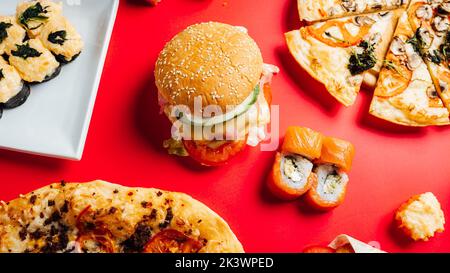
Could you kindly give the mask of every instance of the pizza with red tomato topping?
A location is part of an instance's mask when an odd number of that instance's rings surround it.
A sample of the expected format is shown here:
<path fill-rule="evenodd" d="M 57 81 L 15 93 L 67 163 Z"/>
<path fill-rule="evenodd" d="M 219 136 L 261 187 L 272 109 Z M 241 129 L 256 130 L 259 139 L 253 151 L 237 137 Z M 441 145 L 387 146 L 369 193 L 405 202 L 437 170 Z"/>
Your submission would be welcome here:
<path fill-rule="evenodd" d="M 87 183 L 56 183 L 29 193 L 7 203 L 1 201 L 0 208 L 0 253 L 20 253 L 24 252 L 39 253 L 189 253 L 202 253 L 243 252 L 243 247 L 226 222 L 219 216 L 205 205 L 185 194 L 145 188 L 130 188 L 101 181 Z"/>
<path fill-rule="evenodd" d="M 440 125 L 449 124 L 449 112 L 441 100 L 430 75 L 426 65 L 419 52 L 415 48 L 416 41 L 415 34 L 408 20 L 406 11 L 401 18 L 399 23 L 381 72 L 371 105 L 370 113 L 378 117 L 401 125 L 414 126 Z"/>
<path fill-rule="evenodd" d="M 290 51 L 300 65 L 313 77 L 324 84 L 329 93 L 346 106 L 353 105 L 364 81 L 369 85 L 374 86 L 394 31 L 400 14 L 400 10 L 396 10 L 372 14 L 341 18 L 317 23 L 286 33 L 286 39 Z"/>

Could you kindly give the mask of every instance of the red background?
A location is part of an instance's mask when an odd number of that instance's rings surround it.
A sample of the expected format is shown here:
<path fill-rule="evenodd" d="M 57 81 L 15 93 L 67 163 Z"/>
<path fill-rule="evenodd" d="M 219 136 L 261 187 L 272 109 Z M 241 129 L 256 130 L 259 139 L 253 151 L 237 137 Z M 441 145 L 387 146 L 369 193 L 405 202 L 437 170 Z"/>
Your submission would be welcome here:
<path fill-rule="evenodd" d="M 326 244 L 338 234 L 346 233 L 366 242 L 378 241 L 383 249 L 390 252 L 450 252 L 450 232 L 446 232 L 425 243 L 411 243 L 396 232 L 392 219 L 396 208 L 412 195 L 429 191 L 433 192 L 441 202 L 446 215 L 450 218 L 450 131 L 448 127 L 419 129 L 401 127 L 380 121 L 367 114 L 372 92 L 363 91 L 354 106 L 347 109 L 335 102 L 321 85 L 316 82 L 297 65 L 286 48 L 283 33 L 300 27 L 295 0 L 165 0 L 154 9 L 139 2 L 121 0 L 119 11 L 106 62 L 82 162 L 71 162 L 4 151 L 0 151 L 0 199 L 8 200 L 54 181 L 87 181 L 99 179 L 131 186 L 157 187 L 165 189 L 186 192 L 210 206 L 228 221 L 248 252 L 299 252 L 308 244 Z M 290 125 L 299 125 L 313 128 L 326 134 L 350 140 L 355 144 L 357 150 L 345 203 L 333 212 L 317 214 L 307 209 L 302 201 L 284 203 L 272 198 L 263 186 L 274 157 L 274 152 L 262 152 L 258 149 L 248 149 L 230 164 L 221 168 L 209 169 L 199 167 L 187 160 L 168 156 L 162 147 L 162 141 L 170 135 L 170 124 L 159 112 L 153 74 L 154 64 L 159 52 L 168 40 L 190 24 L 210 20 L 245 26 L 261 48 L 266 62 L 278 65 L 282 71 L 273 82 L 274 104 L 280 105 L 281 133 Z"/>

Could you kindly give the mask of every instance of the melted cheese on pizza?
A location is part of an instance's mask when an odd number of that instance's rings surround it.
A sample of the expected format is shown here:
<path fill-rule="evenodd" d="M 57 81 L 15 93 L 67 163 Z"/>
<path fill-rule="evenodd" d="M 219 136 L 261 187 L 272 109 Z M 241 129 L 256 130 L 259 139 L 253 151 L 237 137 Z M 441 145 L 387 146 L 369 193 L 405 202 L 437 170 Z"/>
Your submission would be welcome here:
<path fill-rule="evenodd" d="M 421 52 L 431 74 L 436 89 L 447 108 L 450 109 L 450 69 L 446 60 L 442 48 L 446 43 L 448 44 L 447 38 L 450 30 L 450 17 L 447 11 L 441 7 L 445 1 L 431 1 L 413 0 L 408 10 L 409 20 L 414 32 L 421 45 Z"/>
<path fill-rule="evenodd" d="M 96 181 L 89 183 L 57 183 L 32 192 L 10 202 L 0 202 L 0 252 L 167 252 L 243 252 L 243 248 L 225 221 L 203 204 L 184 194 L 164 191 L 155 189 L 129 188 L 101 181 Z"/>
<path fill-rule="evenodd" d="M 0 103 L 5 103 L 16 95 L 20 92 L 23 86 L 23 82 L 19 74 L 16 69 L 8 64 L 0 56 L 0 73 L 1 71 L 0 78 Z"/>
<path fill-rule="evenodd" d="M 381 73 L 371 106 L 370 110 L 371 114 L 395 123 L 412 126 L 440 125 L 449 123 L 449 113 L 438 96 L 425 63 L 409 41 L 414 35 L 405 13 L 400 20 L 396 33 L 385 61 L 385 65 Z"/>
<path fill-rule="evenodd" d="M 17 22 L 20 23 L 25 11 L 30 8 L 34 7 L 39 3 L 41 7 L 45 10 L 43 13 L 39 14 L 43 17 L 47 17 L 47 19 L 25 18 L 25 22 L 24 19 L 22 25 L 26 30 L 31 38 L 36 38 L 50 18 L 51 18 L 62 13 L 62 2 L 57 3 L 52 1 L 46 0 L 38 0 L 36 1 L 26 1 L 20 2 L 17 6 L 16 10 Z"/>
<path fill-rule="evenodd" d="M 12 47 L 12 46 L 16 44 L 20 44 L 22 42 L 26 35 L 26 31 L 16 23 L 15 17 L 11 16 L 0 16 L 0 23 L 4 23 L 10 25 L 9 27 L 6 27 L 6 36 L 0 44 L 0 55 L 3 55 L 5 53 L 9 54 L 9 53 L 8 49 Z"/>
<path fill-rule="evenodd" d="M 77 55 L 82 51 L 84 44 L 81 37 L 73 26 L 65 17 L 61 16 L 56 16 L 49 21 L 42 29 L 39 38 L 42 42 L 44 46 L 56 55 L 61 55 L 65 57 L 66 61 L 71 61 L 73 57 Z"/>
<path fill-rule="evenodd" d="M 37 57 L 29 57 L 25 58 L 20 56 L 14 56 L 14 51 L 18 51 L 18 47 L 16 46 L 11 49 L 12 54 L 9 59 L 11 65 L 12 65 L 16 68 L 23 79 L 28 82 L 42 82 L 47 76 L 51 76 L 56 70 L 60 65 L 50 51 L 44 47 L 40 40 L 32 39 L 22 44 L 23 45 L 27 45 L 41 54 Z"/>
<path fill-rule="evenodd" d="M 361 86 L 364 76 L 364 72 L 368 69 L 362 69 L 359 71 L 350 71 L 351 56 L 364 53 L 363 42 L 374 47 L 373 57 L 376 64 L 369 69 L 377 70 L 381 66 L 382 60 L 381 56 L 386 50 L 386 42 L 391 37 L 383 37 L 395 24 L 397 18 L 393 12 L 392 12 L 338 19 L 317 23 L 286 34 L 287 43 L 292 54 L 303 68 L 313 77 L 324 84 L 329 92 L 344 105 L 349 106 L 354 103 Z"/>
<path fill-rule="evenodd" d="M 404 7 L 408 4 L 409 0 L 298 0 L 298 7 L 300 15 L 300 19 L 312 22 L 358 14 L 368 13 L 383 10 L 398 9 L 396 8 Z"/>

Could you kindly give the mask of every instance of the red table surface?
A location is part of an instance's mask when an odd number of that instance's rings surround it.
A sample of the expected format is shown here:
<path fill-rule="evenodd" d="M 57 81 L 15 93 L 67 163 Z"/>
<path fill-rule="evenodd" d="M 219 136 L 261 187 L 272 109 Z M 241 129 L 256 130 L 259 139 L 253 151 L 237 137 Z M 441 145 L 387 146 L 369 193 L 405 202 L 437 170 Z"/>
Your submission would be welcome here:
<path fill-rule="evenodd" d="M 446 215 L 450 218 L 450 132 L 449 127 L 420 129 L 400 127 L 376 119 L 367 114 L 372 92 L 362 91 L 354 107 L 345 108 L 334 101 L 322 86 L 316 82 L 301 69 L 290 55 L 285 44 L 283 33 L 300 27 L 295 0 L 203 0 L 165 0 L 154 9 L 132 0 L 121 0 L 117 18 L 102 78 L 83 158 L 81 162 L 72 162 L 4 151 L 0 151 L 0 199 L 9 200 L 37 188 L 62 179 L 69 181 L 86 181 L 101 179 L 129 186 L 155 187 L 187 193 L 208 205 L 226 219 L 248 252 L 299 252 L 309 244 L 326 244 L 339 234 L 346 233 L 366 242 L 377 241 L 386 252 L 450 252 L 450 231 L 440 234 L 428 242 L 413 243 L 406 240 L 398 233 L 393 222 L 394 211 L 412 195 L 432 191 L 440 201 Z M 170 124 L 159 112 L 153 74 L 154 64 L 160 50 L 175 34 L 191 24 L 211 20 L 245 26 L 261 48 L 265 62 L 280 66 L 281 72 L 273 82 L 274 104 L 280 105 L 280 130 L 282 134 L 289 125 L 307 126 L 327 134 L 352 141 L 357 149 L 345 203 L 334 211 L 327 213 L 316 213 L 308 210 L 302 201 L 279 202 L 266 191 L 264 185 L 274 157 L 274 152 L 262 152 L 257 148 L 247 150 L 227 166 L 211 169 L 199 167 L 187 160 L 168 156 L 162 146 L 162 141 L 170 136 Z"/>

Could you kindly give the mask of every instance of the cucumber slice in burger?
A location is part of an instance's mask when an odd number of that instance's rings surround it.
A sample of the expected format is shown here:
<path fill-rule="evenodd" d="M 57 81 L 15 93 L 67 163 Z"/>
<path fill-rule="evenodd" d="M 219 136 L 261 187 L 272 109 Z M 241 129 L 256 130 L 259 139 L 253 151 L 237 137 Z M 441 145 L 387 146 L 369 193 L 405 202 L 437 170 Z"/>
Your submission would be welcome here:
<path fill-rule="evenodd" d="M 177 115 L 181 121 L 185 124 L 188 124 L 193 126 L 206 127 L 212 126 L 218 124 L 224 123 L 237 117 L 247 112 L 256 102 L 260 93 L 260 89 L 259 85 L 257 85 L 250 96 L 237 106 L 231 111 L 225 114 L 208 118 L 192 117 L 192 115 L 181 112 Z"/>

